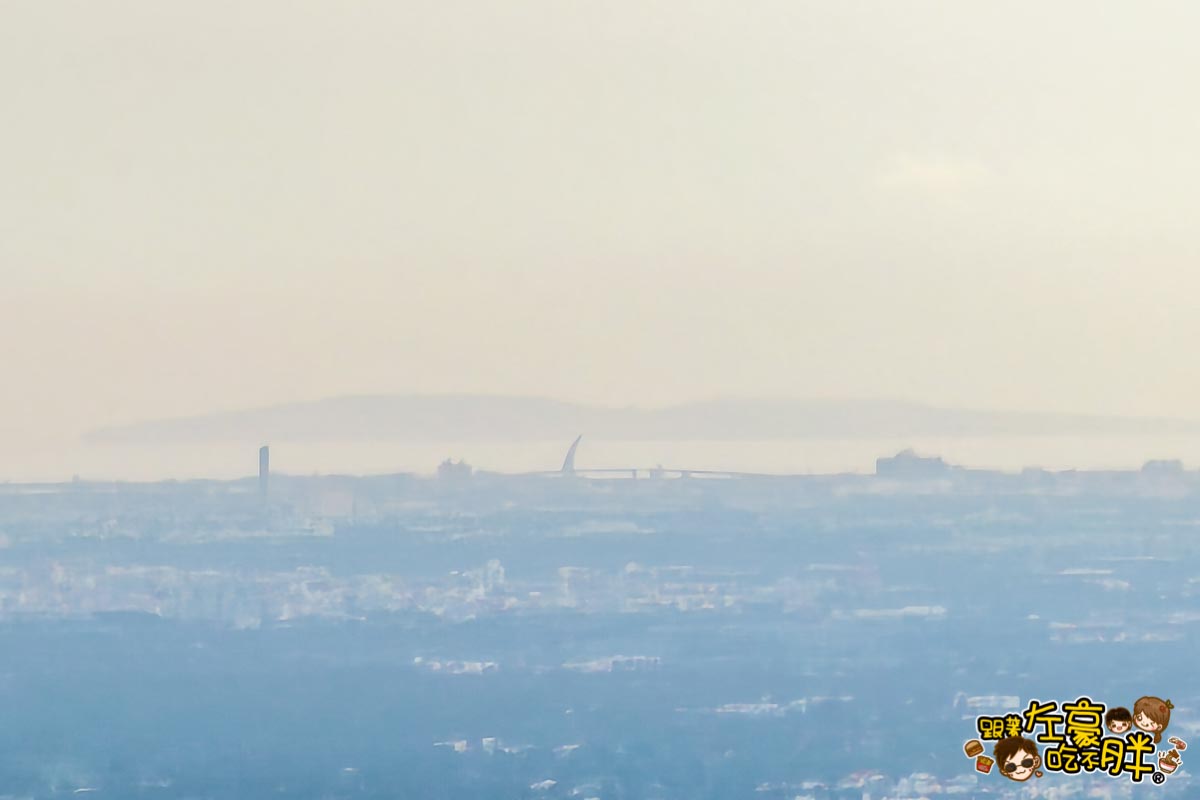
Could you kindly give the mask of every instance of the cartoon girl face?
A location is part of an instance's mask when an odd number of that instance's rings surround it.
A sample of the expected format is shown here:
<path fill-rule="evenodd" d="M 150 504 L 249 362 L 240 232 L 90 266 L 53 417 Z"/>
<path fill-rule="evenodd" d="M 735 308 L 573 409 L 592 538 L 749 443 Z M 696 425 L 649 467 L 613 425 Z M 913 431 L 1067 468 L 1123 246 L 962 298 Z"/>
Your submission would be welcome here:
<path fill-rule="evenodd" d="M 993 750 L 996 762 L 1002 776 L 1014 781 L 1023 782 L 1034 776 L 1042 777 L 1039 769 L 1042 763 L 1035 742 L 1018 736 L 1001 739 L 997 742 Z"/>
<path fill-rule="evenodd" d="M 1134 721 L 1139 729 L 1149 732 L 1158 732 L 1162 730 L 1164 726 L 1150 718 L 1145 712 L 1140 710 L 1134 714 Z"/>
<path fill-rule="evenodd" d="M 1133 716 L 1134 724 L 1141 730 L 1153 734 L 1155 744 L 1161 740 L 1162 732 L 1169 724 L 1171 716 L 1171 711 L 1174 707 L 1171 701 L 1151 696 L 1145 696 L 1138 699 L 1133 708 Z"/>
<path fill-rule="evenodd" d="M 1001 771 L 1003 775 L 1015 781 L 1023 782 L 1029 779 L 1040 765 L 1041 761 L 1040 757 L 1027 751 L 1019 751 L 1003 761 L 1000 766 Z"/>

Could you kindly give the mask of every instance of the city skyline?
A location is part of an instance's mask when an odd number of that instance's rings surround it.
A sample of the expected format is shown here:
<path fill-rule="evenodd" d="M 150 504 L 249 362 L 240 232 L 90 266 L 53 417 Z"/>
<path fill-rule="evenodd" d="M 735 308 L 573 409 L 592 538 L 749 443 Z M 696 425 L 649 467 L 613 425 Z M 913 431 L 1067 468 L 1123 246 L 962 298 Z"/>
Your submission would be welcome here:
<path fill-rule="evenodd" d="M 0 800 L 74 797 L 207 800 L 869 800 L 1192 797 L 1200 689 L 1191 681 L 1200 611 L 1200 370 L 1196 370 L 1200 184 L 1199 3 L 1096 4 L 1090 0 L 593 0 L 13 0 L 0 4 L 0 342 Z M 1066 739 L 1050 746 L 1056 703 Z"/>

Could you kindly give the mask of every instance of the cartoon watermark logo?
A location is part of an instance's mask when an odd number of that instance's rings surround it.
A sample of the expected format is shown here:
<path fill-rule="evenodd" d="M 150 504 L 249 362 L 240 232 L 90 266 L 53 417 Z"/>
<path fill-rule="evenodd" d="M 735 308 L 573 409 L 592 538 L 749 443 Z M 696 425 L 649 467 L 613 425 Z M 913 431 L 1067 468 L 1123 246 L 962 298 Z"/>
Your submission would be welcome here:
<path fill-rule="evenodd" d="M 1072 774 L 1103 772 L 1113 777 L 1139 783 L 1148 777 L 1154 784 L 1161 784 L 1180 768 L 1187 743 L 1175 735 L 1168 738 L 1169 752 L 1156 749 L 1171 721 L 1172 701 L 1150 696 L 1141 697 L 1134 703 L 1132 712 L 1124 706 L 1108 707 L 1083 695 L 1072 702 L 1043 702 L 1033 699 L 1021 714 L 1011 713 L 1001 716 L 977 716 L 975 737 L 963 745 L 964 754 L 974 759 L 976 772 L 990 774 L 994 767 L 1001 776 L 1019 783 L 1044 776 L 1043 771 Z M 992 742 L 992 754 L 987 756 L 985 742 Z"/>

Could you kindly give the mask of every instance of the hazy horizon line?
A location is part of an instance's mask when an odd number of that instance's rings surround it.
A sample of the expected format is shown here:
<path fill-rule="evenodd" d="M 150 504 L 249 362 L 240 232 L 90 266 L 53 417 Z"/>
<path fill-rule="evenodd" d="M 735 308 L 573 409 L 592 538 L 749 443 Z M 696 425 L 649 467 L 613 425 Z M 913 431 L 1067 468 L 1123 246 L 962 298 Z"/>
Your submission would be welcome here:
<path fill-rule="evenodd" d="M 722 393 L 671 402 L 623 403 L 570 399 L 549 394 L 496 392 L 442 391 L 412 391 L 408 392 L 350 392 L 324 395 L 314 399 L 283 400 L 187 414 L 146 417 L 96 426 L 89 430 L 96 430 L 159 422 L 171 422 L 231 414 L 310 406 L 339 401 L 409 399 L 492 399 L 512 401 L 533 401 L 616 411 L 627 410 L 661 411 L 690 406 L 726 403 L 887 404 L 937 411 L 967 411 L 985 413 L 1022 415 L 1028 414 L 1053 415 L 1099 419 L 1146 420 L 1178 422 L 1200 422 L 1200 417 L 1185 417 L 1162 414 L 1125 414 L 1078 410 L 1048 409 L 1008 409 L 1000 407 L 936 402 L 895 395 L 749 394 Z"/>

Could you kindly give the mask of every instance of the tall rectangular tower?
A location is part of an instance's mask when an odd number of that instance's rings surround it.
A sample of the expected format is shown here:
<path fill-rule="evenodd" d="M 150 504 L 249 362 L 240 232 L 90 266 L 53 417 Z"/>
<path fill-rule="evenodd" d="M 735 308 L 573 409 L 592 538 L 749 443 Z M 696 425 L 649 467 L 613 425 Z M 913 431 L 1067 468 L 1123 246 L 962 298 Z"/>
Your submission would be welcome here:
<path fill-rule="evenodd" d="M 259 489 L 261 497 L 265 500 L 268 494 L 269 482 L 269 446 L 264 445 L 259 448 Z"/>

